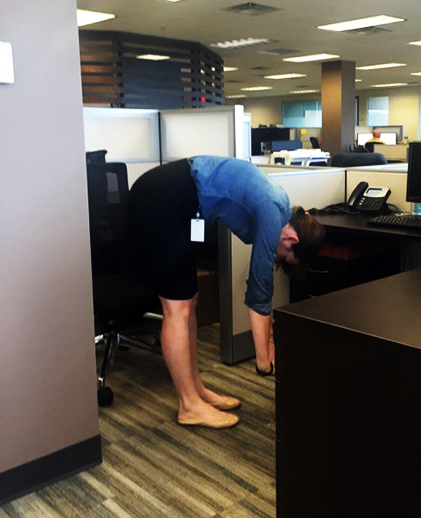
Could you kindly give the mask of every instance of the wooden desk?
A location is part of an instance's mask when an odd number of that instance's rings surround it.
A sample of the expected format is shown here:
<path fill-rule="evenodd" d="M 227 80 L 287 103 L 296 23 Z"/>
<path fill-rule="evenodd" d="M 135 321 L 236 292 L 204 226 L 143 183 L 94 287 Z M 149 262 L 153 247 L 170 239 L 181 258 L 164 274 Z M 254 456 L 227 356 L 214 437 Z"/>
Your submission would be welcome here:
<path fill-rule="evenodd" d="M 384 235 L 396 238 L 407 239 L 421 240 L 421 229 L 403 228 L 382 226 L 368 225 L 367 221 L 373 218 L 373 215 L 369 215 L 357 214 L 353 215 L 345 214 L 339 214 L 335 215 L 316 215 L 315 217 L 319 222 L 325 226 L 328 231 L 337 231 L 353 233 L 364 235 Z"/>
<path fill-rule="evenodd" d="M 274 327 L 277 364 L 277 517 L 282 518 L 354 518 L 421 517 L 421 268 L 387 278 L 276 309 Z"/>

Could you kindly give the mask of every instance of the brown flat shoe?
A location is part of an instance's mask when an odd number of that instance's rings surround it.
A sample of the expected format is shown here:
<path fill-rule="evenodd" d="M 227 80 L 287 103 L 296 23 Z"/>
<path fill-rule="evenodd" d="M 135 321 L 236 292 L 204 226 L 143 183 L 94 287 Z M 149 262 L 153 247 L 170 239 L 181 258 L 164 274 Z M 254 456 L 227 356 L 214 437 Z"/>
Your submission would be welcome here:
<path fill-rule="evenodd" d="M 237 416 L 232 414 L 224 413 L 219 417 L 215 419 L 210 419 L 202 418 L 186 413 L 188 414 L 180 415 L 179 413 L 177 421 L 181 425 L 192 425 L 218 429 L 223 428 L 231 427 L 237 424 L 239 420 Z"/>
<path fill-rule="evenodd" d="M 211 405 L 219 410 L 223 411 L 232 410 L 239 407 L 241 405 L 241 401 L 238 399 L 233 397 L 227 396 L 221 396 L 222 400 L 221 402 L 217 403 L 210 403 Z"/>

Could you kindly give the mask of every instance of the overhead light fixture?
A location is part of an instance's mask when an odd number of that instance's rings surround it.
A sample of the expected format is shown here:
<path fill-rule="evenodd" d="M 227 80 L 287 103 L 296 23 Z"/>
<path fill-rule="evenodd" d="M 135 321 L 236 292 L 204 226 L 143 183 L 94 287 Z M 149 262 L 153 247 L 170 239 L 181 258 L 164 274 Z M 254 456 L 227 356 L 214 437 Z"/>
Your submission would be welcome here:
<path fill-rule="evenodd" d="M 238 67 L 234 67 L 224 66 L 223 68 L 224 72 L 227 72 L 234 71 L 238 70 Z"/>
<path fill-rule="evenodd" d="M 149 54 L 145 54 L 143 55 L 139 55 L 135 57 L 138 59 L 142 59 L 147 60 L 158 61 L 170 59 L 170 56 L 163 55 Z"/>
<path fill-rule="evenodd" d="M 168 0 L 166 1 L 174 3 L 179 2 L 183 0 Z"/>
<path fill-rule="evenodd" d="M 77 23 L 78 27 L 80 27 L 104 21 L 115 18 L 117 16 L 113 14 L 92 11 L 80 9 L 77 9 Z"/>
<path fill-rule="evenodd" d="M 264 76 L 264 78 L 269 79 L 291 79 L 305 77 L 307 76 L 304 74 L 293 73 L 289 73 L 287 74 L 281 74 Z"/>
<path fill-rule="evenodd" d="M 313 89 L 309 89 L 307 90 L 295 90 L 288 92 L 291 94 L 300 94 L 317 93 L 321 91 L 319 90 Z"/>
<path fill-rule="evenodd" d="M 421 72 L 414 72 L 416 73 L 411 73 L 411 75 L 416 76 L 421 76 Z"/>
<path fill-rule="evenodd" d="M 355 82 L 362 82 L 362 80 L 360 79 L 355 79 Z"/>
<path fill-rule="evenodd" d="M 283 61 L 295 62 L 299 63 L 304 62 L 318 61 L 331 59 L 335 59 L 340 57 L 339 55 L 335 55 L 324 53 L 320 53 L 320 54 L 292 57 L 288 58 L 284 58 Z"/>
<path fill-rule="evenodd" d="M 401 63 L 386 63 L 384 64 L 372 65 L 356 67 L 356 70 L 369 70 L 382 69 L 398 67 L 407 66 L 407 64 Z"/>
<path fill-rule="evenodd" d="M 375 88 L 379 88 L 390 87 L 405 86 L 409 84 L 407 83 L 390 83 L 386 84 L 379 84 L 371 85 L 371 87 Z"/>
<path fill-rule="evenodd" d="M 236 94 L 234 95 L 229 95 L 225 97 L 231 99 L 236 98 L 244 98 L 248 97 L 244 94 Z"/>
<path fill-rule="evenodd" d="M 273 87 L 267 86 L 257 86 L 255 87 L 245 87 L 240 89 L 243 91 L 260 91 L 269 90 L 273 89 Z"/>
<path fill-rule="evenodd" d="M 269 43 L 273 43 L 275 41 L 270 39 L 262 38 L 258 39 L 252 38 L 246 38 L 244 39 L 236 40 L 214 43 L 210 44 L 211 47 L 223 49 L 233 49 L 247 47 Z"/>
<path fill-rule="evenodd" d="M 412 42 L 409 42 L 410 46 L 411 45 L 421 46 L 421 41 L 416 41 Z"/>
<path fill-rule="evenodd" d="M 342 22 L 325 25 L 318 26 L 317 28 L 322 30 L 335 31 L 337 32 L 354 30 L 359 29 L 370 27 L 405 21 L 405 19 L 383 15 L 376 16 L 358 19 Z"/>

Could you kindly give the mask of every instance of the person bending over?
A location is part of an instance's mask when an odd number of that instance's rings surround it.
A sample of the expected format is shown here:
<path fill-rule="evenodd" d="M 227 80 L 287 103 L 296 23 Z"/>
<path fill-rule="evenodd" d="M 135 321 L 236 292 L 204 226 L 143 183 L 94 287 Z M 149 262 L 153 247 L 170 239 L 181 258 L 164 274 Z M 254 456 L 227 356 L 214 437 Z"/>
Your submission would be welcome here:
<path fill-rule="evenodd" d="M 241 405 L 238 399 L 218 394 L 206 388 L 200 379 L 197 355 L 197 337 L 196 306 L 198 298 L 198 286 L 194 248 L 191 238 L 191 220 L 203 219 L 210 223 L 219 220 L 241 240 L 252 247 L 245 302 L 249 310 L 256 355 L 256 372 L 261 375 L 271 375 L 273 371 L 274 350 L 271 338 L 272 320 L 273 271 L 275 265 L 283 268 L 289 276 L 302 272 L 319 251 L 325 234 L 323 226 L 300 207 L 291 208 L 289 199 L 285 191 L 273 182 L 253 164 L 239 159 L 208 156 L 197 156 L 156 167 L 139 177 L 130 190 L 128 204 L 128 214 L 124 269 L 125 275 L 159 294 L 163 310 L 161 337 L 162 352 L 179 397 L 178 423 L 216 428 L 233 427 L 238 421 L 238 416 L 226 412 Z"/>

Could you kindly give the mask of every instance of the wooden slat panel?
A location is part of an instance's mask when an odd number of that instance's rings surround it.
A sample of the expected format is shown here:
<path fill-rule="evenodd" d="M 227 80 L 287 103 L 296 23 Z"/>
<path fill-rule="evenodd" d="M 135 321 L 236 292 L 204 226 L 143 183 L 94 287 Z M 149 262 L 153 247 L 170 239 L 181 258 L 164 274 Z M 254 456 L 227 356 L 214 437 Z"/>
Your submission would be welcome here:
<path fill-rule="evenodd" d="M 197 43 L 142 35 L 105 31 L 93 31 L 81 30 L 80 37 L 82 84 L 85 104 L 96 104 L 103 101 L 102 97 L 104 93 L 118 95 L 118 106 L 125 106 L 130 98 L 130 105 L 141 108 L 153 106 L 158 109 L 178 101 L 177 107 L 219 105 L 223 103 L 224 78 L 222 58 L 212 51 Z M 142 53 L 163 54 L 169 55 L 171 59 L 160 62 L 152 62 L 135 58 Z M 193 101 L 181 94 L 187 88 L 196 93 L 196 97 Z"/>

